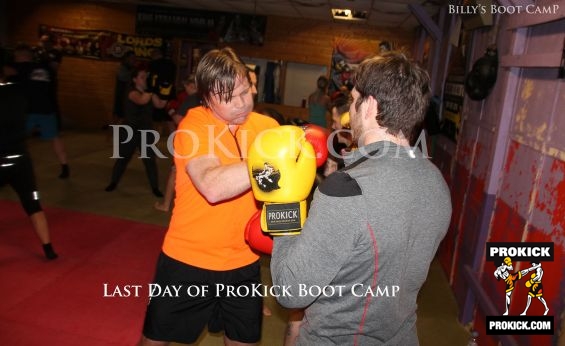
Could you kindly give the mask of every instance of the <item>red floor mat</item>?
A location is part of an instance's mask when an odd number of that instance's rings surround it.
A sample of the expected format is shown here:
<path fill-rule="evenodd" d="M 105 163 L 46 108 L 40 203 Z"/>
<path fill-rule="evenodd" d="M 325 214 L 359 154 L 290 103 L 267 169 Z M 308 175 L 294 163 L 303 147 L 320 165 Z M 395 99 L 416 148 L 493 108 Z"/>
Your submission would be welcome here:
<path fill-rule="evenodd" d="M 60 257 L 54 261 L 46 261 L 30 222 L 17 202 L 0 200 L 0 345 L 133 345 L 138 341 L 148 298 L 147 287 L 153 276 L 156 260 L 161 247 L 165 229 L 158 226 L 91 214 L 52 208 L 46 208 L 53 244 Z M 104 297 L 105 293 L 112 296 L 116 285 L 142 285 L 137 298 L 132 288 L 130 297 Z M 120 293 L 125 294 L 123 288 Z"/>

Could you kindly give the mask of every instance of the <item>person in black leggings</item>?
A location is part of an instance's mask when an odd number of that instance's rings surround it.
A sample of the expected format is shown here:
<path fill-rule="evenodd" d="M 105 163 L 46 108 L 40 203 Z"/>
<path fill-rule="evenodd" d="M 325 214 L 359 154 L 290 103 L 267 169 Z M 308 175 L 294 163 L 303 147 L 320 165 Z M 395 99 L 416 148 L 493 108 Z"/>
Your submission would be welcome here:
<path fill-rule="evenodd" d="M 36 233 L 42 245 L 45 256 L 49 261 L 58 257 L 51 244 L 49 229 L 46 217 L 40 203 L 32 162 L 25 143 L 26 133 L 26 117 L 27 103 L 21 85 L 6 81 L 1 70 L 0 73 L 0 104 L 3 108 L 0 114 L 0 188 L 8 184 L 15 190 L 26 213 L 30 218 Z"/>
<path fill-rule="evenodd" d="M 110 184 L 104 189 L 108 192 L 115 190 L 128 164 L 137 148 L 143 153 L 142 148 L 142 134 L 147 136 L 147 143 L 155 143 L 155 133 L 152 126 L 152 113 L 154 107 L 164 107 L 167 101 L 159 98 L 156 94 L 147 91 L 147 72 L 144 70 L 135 70 L 132 74 L 132 84 L 128 92 L 124 107 L 125 120 L 123 125 L 119 127 L 119 154 L 114 165 Z M 164 197 L 158 186 L 158 175 L 156 161 L 156 154 L 150 147 L 145 156 L 141 156 L 153 194 L 158 197 Z"/>

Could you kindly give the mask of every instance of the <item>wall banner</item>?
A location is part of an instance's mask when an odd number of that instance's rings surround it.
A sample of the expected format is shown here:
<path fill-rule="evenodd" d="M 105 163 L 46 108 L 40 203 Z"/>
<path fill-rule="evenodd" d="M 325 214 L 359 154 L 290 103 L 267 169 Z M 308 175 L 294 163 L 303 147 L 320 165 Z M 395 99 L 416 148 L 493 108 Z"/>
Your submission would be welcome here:
<path fill-rule="evenodd" d="M 333 95 L 344 88 L 350 90 L 353 86 L 353 82 L 351 79 L 353 75 L 353 72 L 359 63 L 367 57 L 377 51 L 377 43 L 366 40 L 361 40 L 344 37 L 334 37 L 330 77 L 329 94 Z"/>
<path fill-rule="evenodd" d="M 151 59 L 151 51 L 156 48 L 162 49 L 166 54 L 170 49 L 170 41 L 161 37 L 132 35 L 113 33 L 109 39 L 109 44 L 105 52 L 104 57 L 107 59 L 120 59 L 124 53 L 132 49 L 138 59 Z"/>
<path fill-rule="evenodd" d="M 133 50 L 139 59 L 150 59 L 151 50 L 158 47 L 166 51 L 171 42 L 161 37 L 149 36 L 132 35 L 101 30 L 86 30 L 62 28 L 45 25 L 40 25 L 39 32 L 40 37 L 44 40 L 49 40 L 55 49 L 60 50 L 63 55 L 77 57 L 104 60 L 120 60 L 126 51 Z"/>
<path fill-rule="evenodd" d="M 152 6 L 141 6 L 137 6 L 136 20 L 136 34 L 160 35 L 170 37 L 179 37 L 201 42 L 231 42 L 246 43 L 254 45 L 263 45 L 267 16 L 220 12 Z"/>

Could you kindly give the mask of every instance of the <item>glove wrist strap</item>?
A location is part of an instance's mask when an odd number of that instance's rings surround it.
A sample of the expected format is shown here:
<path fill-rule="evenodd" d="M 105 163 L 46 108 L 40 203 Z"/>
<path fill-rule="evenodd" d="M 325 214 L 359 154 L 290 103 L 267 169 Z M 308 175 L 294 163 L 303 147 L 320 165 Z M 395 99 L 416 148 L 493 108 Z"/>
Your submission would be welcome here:
<path fill-rule="evenodd" d="M 306 205 L 306 200 L 287 203 L 278 203 L 266 202 L 264 203 L 261 215 L 261 227 L 263 231 L 272 235 L 290 235 L 299 234 L 304 224 L 307 212 Z"/>

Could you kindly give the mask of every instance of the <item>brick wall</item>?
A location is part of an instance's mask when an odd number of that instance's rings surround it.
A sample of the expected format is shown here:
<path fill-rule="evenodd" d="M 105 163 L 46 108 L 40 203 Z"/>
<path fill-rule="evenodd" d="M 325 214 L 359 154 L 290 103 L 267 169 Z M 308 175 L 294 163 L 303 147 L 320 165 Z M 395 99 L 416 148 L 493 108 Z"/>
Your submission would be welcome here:
<path fill-rule="evenodd" d="M 402 48 L 409 54 L 415 38 L 412 33 L 400 31 L 397 29 L 377 28 L 365 25 L 318 21 L 293 18 L 270 16 L 268 20 L 264 46 L 260 47 L 245 45 L 233 45 L 241 55 L 267 59 L 291 61 L 301 63 L 307 63 L 330 66 L 333 42 L 335 38 L 342 37 L 365 41 L 376 48 L 379 42 L 385 40 L 394 42 L 395 48 Z"/>
<path fill-rule="evenodd" d="M 409 53 L 414 39 L 414 34 L 393 29 L 382 29 L 355 24 L 347 24 L 288 18 L 272 16 L 268 18 L 264 45 L 260 47 L 248 45 L 233 45 L 237 52 L 243 56 L 274 60 L 282 60 L 330 66 L 332 49 L 332 44 L 337 37 L 344 37 L 365 40 L 376 48 L 380 40 L 389 40 Z M 38 41 L 37 32 L 40 24 L 77 29 L 98 29 L 131 34 L 135 34 L 135 6 L 61 0 L 45 2 L 34 0 L 32 1 L 8 1 L 6 11 L 6 45 L 14 45 L 18 42 L 34 44 Z M 59 98 L 64 124 L 68 127 L 90 129 L 99 128 L 111 119 L 115 73 L 118 67 L 118 62 L 93 60 L 65 57 L 59 72 L 60 85 L 59 90 Z M 295 114 L 304 115 L 303 111 L 297 107 Z"/>

